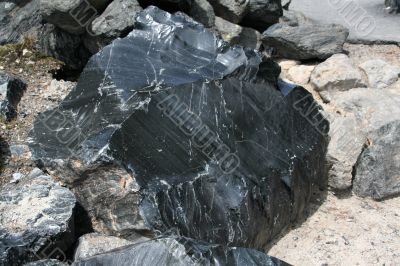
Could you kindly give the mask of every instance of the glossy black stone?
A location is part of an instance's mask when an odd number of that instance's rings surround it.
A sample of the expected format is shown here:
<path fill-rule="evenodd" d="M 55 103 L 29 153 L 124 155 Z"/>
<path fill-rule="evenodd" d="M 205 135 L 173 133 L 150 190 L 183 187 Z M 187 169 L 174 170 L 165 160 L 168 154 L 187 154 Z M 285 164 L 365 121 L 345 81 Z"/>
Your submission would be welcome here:
<path fill-rule="evenodd" d="M 61 104 L 58 109 L 46 112 L 36 121 L 30 136 L 30 146 L 36 159 L 49 169 L 61 172 L 63 176 L 86 172 L 106 163 L 123 165 L 134 177 L 141 189 L 142 201 L 140 207 L 140 214 L 148 226 L 158 235 L 175 229 L 181 235 L 213 243 L 262 249 L 280 232 L 301 215 L 309 199 L 312 185 L 326 183 L 324 160 L 327 142 L 325 133 L 329 123 L 319 114 L 320 108 L 305 89 L 278 81 L 280 70 L 277 64 L 252 50 L 229 46 L 199 24 L 182 14 L 171 15 L 154 7 L 149 7 L 137 16 L 137 27 L 126 38 L 117 40 L 90 59 L 76 87 Z"/>
<path fill-rule="evenodd" d="M 2 118 L 9 121 L 17 117 L 17 107 L 23 95 L 26 90 L 27 86 L 25 82 L 6 73 L 0 71 L 0 114 Z"/>

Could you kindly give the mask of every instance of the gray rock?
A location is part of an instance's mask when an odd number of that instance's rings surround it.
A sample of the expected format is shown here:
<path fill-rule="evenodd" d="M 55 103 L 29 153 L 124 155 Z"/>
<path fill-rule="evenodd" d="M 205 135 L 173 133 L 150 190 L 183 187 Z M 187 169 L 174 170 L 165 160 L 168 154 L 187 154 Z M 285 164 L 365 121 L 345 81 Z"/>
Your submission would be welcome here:
<path fill-rule="evenodd" d="M 39 8 L 39 0 L 25 0 L 15 1 L 9 0 L 11 1 L 0 1 L 0 45 L 11 43 L 17 43 L 21 41 L 28 36 L 37 36 L 37 32 L 41 29 L 42 25 L 42 19 Z"/>
<path fill-rule="evenodd" d="M 303 25 L 309 24 L 313 24 L 317 23 L 313 20 L 307 17 L 302 13 L 297 11 L 285 10 L 283 10 L 283 14 L 281 18 L 280 16 L 279 23 L 284 24 L 286 24 L 293 27 L 297 27 Z"/>
<path fill-rule="evenodd" d="M 113 40 L 131 31 L 135 23 L 135 18 L 138 12 L 142 10 L 139 4 L 136 0 L 114 0 L 105 10 L 101 15 L 94 19 L 89 28 L 89 33 L 87 33 L 84 39 L 85 46 L 93 53 L 97 53 L 100 49 L 109 44 Z"/>
<path fill-rule="evenodd" d="M 358 164 L 362 164 L 362 160 L 359 157 L 365 143 L 369 144 L 372 139 L 376 139 L 376 133 L 383 127 L 400 119 L 400 95 L 387 90 L 383 91 L 374 89 L 359 88 L 337 94 L 332 103 L 335 107 L 331 116 L 331 132 L 330 130 L 331 141 L 328 147 L 327 158 L 327 162 L 329 169 L 329 184 L 336 189 L 346 189 L 351 187 L 351 182 L 354 177 L 352 172 L 358 158 Z M 372 186 L 370 182 L 372 179 L 364 179 L 358 178 L 358 180 L 363 180 L 363 184 L 355 184 L 356 180 L 355 178 L 353 185 L 355 192 L 361 196 L 366 194 L 358 193 L 356 187 L 362 187 L 367 188 Z M 395 157 L 389 158 L 383 152 L 379 158 L 386 158 L 385 165 L 389 165 L 391 159 L 392 168 L 396 166 L 397 161 Z M 379 179 L 383 175 L 374 175 Z M 393 142 L 394 147 L 398 144 Z"/>
<path fill-rule="evenodd" d="M 252 49 L 259 49 L 261 44 L 261 34 L 257 31 L 251 28 L 243 27 L 232 23 L 219 17 L 216 17 L 215 22 L 215 28 L 220 34 L 223 39 L 233 45 L 235 44 L 240 45 L 244 47 L 248 47 Z"/>
<path fill-rule="evenodd" d="M 26 90 L 27 86 L 25 82 L 4 72 L 0 72 L 0 114 L 1 118 L 5 120 L 10 121 L 15 118 L 16 118 L 17 114 L 17 108 L 20 101 L 23 95 Z"/>
<path fill-rule="evenodd" d="M 106 167 L 88 171 L 79 175 L 85 177 L 81 179 L 68 179 L 68 175 L 63 175 L 63 181 L 69 185 L 76 196 L 78 201 L 86 211 L 91 219 L 92 225 L 94 230 L 104 234 L 118 236 L 133 240 L 138 238 L 141 234 L 152 235 L 149 228 L 145 224 L 143 219 L 139 211 L 139 205 L 141 200 L 140 189 L 134 178 L 124 169 L 118 167 L 106 166 Z M 79 166 L 75 164 L 76 171 Z"/>
<path fill-rule="evenodd" d="M 53 57 L 64 62 L 67 68 L 74 70 L 79 70 L 83 68 L 86 64 L 91 54 L 82 44 L 82 40 L 80 36 L 73 35 L 66 32 L 62 30 L 51 24 L 45 24 L 38 33 L 38 42 L 37 46 L 39 52 L 45 55 Z"/>
<path fill-rule="evenodd" d="M 332 56 L 324 62 L 316 66 L 314 70 L 311 75 L 311 83 L 320 94 L 324 101 L 329 102 L 333 98 L 335 93 L 339 91 L 344 91 L 349 90 L 355 88 L 366 87 L 366 83 L 363 81 L 361 72 L 353 63 L 349 57 L 343 54 L 337 54 Z"/>
<path fill-rule="evenodd" d="M 192 18 L 207 27 L 213 27 L 215 22 L 215 15 L 214 10 L 211 4 L 206 0 L 192 0 L 190 9 L 189 14 Z"/>
<path fill-rule="evenodd" d="M 213 7 L 216 15 L 225 19 L 233 23 L 239 23 L 242 19 L 245 14 L 246 14 L 249 3 L 249 0 L 209 0 L 209 2 Z"/>
<path fill-rule="evenodd" d="M 292 0 L 283 0 L 281 1 L 282 7 L 283 9 L 288 10 Z"/>
<path fill-rule="evenodd" d="M 393 66 L 382 60 L 379 59 L 375 60 L 370 60 L 363 63 L 358 66 L 363 70 L 366 75 L 368 79 L 369 87 L 374 88 L 382 89 L 388 87 L 397 81 L 399 77 L 400 73 L 400 67 Z"/>
<path fill-rule="evenodd" d="M 56 256 L 66 258 L 65 252 L 69 249 L 74 242 L 73 213 L 76 201 L 74 195 L 67 189 L 54 182 L 50 176 L 43 174 L 40 170 L 36 170 L 26 177 L 20 179 L 17 184 L 6 184 L 0 191 L 0 239 L 2 240 L 0 244 L 0 265 L 18 265 L 43 258 L 47 258 Z"/>
<path fill-rule="evenodd" d="M 75 261 L 85 259 L 99 254 L 108 252 L 114 249 L 150 240 L 150 239 L 143 237 L 138 238 L 134 241 L 130 241 L 117 237 L 104 235 L 96 233 L 90 233 L 92 234 L 87 234 L 79 238 L 79 242 L 75 252 L 74 259 Z"/>
<path fill-rule="evenodd" d="M 374 131 L 370 132 L 367 143 L 366 143 L 363 151 L 358 159 L 355 169 L 355 176 L 353 184 L 353 190 L 358 196 L 367 197 L 371 197 L 374 199 L 381 200 L 390 197 L 400 195 L 400 180 L 399 176 L 400 170 L 400 116 L 396 116 L 399 120 L 386 124 Z"/>
<path fill-rule="evenodd" d="M 40 10 L 45 20 L 68 32 L 72 34 L 81 34 L 88 30 L 90 26 L 92 21 L 101 14 L 101 13 L 108 5 L 112 0 L 70 0 L 66 1 L 64 0 L 40 0 Z"/>
<path fill-rule="evenodd" d="M 246 26 L 254 28 L 262 32 L 272 25 L 278 22 L 283 13 L 281 2 L 281 0 L 249 0 L 248 11 L 247 9 L 246 15 L 243 19 L 242 23 Z"/>
<path fill-rule="evenodd" d="M 331 25 L 308 23 L 293 27 L 286 24 L 279 23 L 272 26 L 263 33 L 263 43 L 266 47 L 270 47 L 274 49 L 274 56 L 283 58 L 300 60 L 313 59 L 325 59 L 335 54 L 343 52 L 343 45 L 347 38 L 348 34 L 348 30 L 341 26 L 332 24 Z"/>
<path fill-rule="evenodd" d="M 385 5 L 389 13 L 399 13 L 400 11 L 400 1 L 398 0 L 385 0 Z"/>
<path fill-rule="evenodd" d="M 305 85 L 309 83 L 311 74 L 312 72 L 315 68 L 315 66 L 311 65 L 295 65 L 297 66 L 293 66 L 288 70 L 287 75 L 287 79 L 288 79 L 296 84 Z"/>
<path fill-rule="evenodd" d="M 28 263 L 23 266 L 68 266 L 69 264 L 65 262 L 62 262 L 58 260 L 54 259 L 43 259 L 45 260 L 41 260 L 33 262 Z"/>
<path fill-rule="evenodd" d="M 190 265 L 228 265 L 232 266 L 253 265 L 278 266 L 285 266 L 289 264 L 269 256 L 264 253 L 254 250 L 238 247 L 226 247 L 219 245 L 210 245 L 206 243 L 186 238 L 177 238 L 169 237 L 167 238 L 162 238 L 122 248 L 111 252 L 98 255 L 86 259 L 75 261 L 74 266 L 118 265 L 119 266 L 140 266 L 167 265 L 185 266 Z"/>

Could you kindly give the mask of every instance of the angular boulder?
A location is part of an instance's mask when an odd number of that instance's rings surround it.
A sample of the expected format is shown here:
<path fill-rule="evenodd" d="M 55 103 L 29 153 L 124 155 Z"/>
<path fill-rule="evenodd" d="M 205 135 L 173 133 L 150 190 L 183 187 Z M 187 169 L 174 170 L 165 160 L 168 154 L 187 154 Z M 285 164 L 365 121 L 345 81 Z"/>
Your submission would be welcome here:
<path fill-rule="evenodd" d="M 23 95 L 26 90 L 27 86 L 25 82 L 8 74 L 4 72 L 0 72 L 0 116 L 5 120 L 9 121 L 17 117 L 17 108 L 20 101 Z"/>
<path fill-rule="evenodd" d="M 360 69 L 364 72 L 368 79 L 369 87 L 374 88 L 382 89 L 388 87 L 397 81 L 400 75 L 400 67 L 393 66 L 384 61 L 380 59 L 374 60 L 369 60 L 359 65 Z"/>
<path fill-rule="evenodd" d="M 203 24 L 203 25 L 207 27 L 211 27 L 214 26 L 215 20 L 215 13 L 213 8 L 211 4 L 206 0 L 193 0 L 190 8 L 189 15 L 198 22 Z"/>
<path fill-rule="evenodd" d="M 366 143 L 363 151 L 359 157 L 355 169 L 355 176 L 353 184 L 353 190 L 357 195 L 365 197 L 371 197 L 379 200 L 400 195 L 400 117 L 399 115 L 398 120 L 387 124 L 374 131 L 369 134 L 368 142 Z"/>
<path fill-rule="evenodd" d="M 98 196 L 80 199 L 85 207 L 94 209 L 94 215 L 100 212 L 112 224 L 117 218 L 125 222 L 127 230 L 124 234 L 152 231 L 157 234 L 173 230 L 184 236 L 215 243 L 257 248 L 263 248 L 280 232 L 301 215 L 310 198 L 312 185 L 323 185 L 327 181 L 324 163 L 327 141 L 328 122 L 319 114 L 321 109 L 305 89 L 277 81 L 280 69 L 276 63 L 251 50 L 237 46 L 232 47 L 182 13 L 173 15 L 150 6 L 136 17 L 138 27 L 125 38 L 118 39 L 91 58 L 76 87 L 56 109 L 45 112 L 35 123 L 30 135 L 30 144 L 34 158 L 61 178 L 66 177 L 72 186 L 89 180 L 88 186 L 81 187 Z M 129 203 L 130 210 L 121 209 L 112 215 L 107 212 L 107 202 L 113 203 L 113 191 L 100 188 L 107 178 L 107 174 L 96 183 L 96 174 L 88 178 L 89 174 L 112 163 L 122 166 L 131 174 L 130 178 L 117 179 L 114 186 L 134 199 L 121 200 L 122 207 Z M 122 228 L 114 227 L 118 232 Z"/>
<path fill-rule="evenodd" d="M 249 2 L 246 14 L 242 21 L 243 25 L 254 28 L 262 32 L 266 30 L 270 26 L 278 22 L 283 13 L 282 5 L 281 4 L 281 0 L 249 0 Z"/>
<path fill-rule="evenodd" d="M 321 24 L 313 23 L 301 24 L 297 26 L 292 26 L 285 23 L 279 23 L 268 28 L 263 34 L 262 39 L 264 46 L 274 48 L 274 56 L 283 58 L 299 60 L 318 59 L 326 59 L 335 54 L 343 52 L 343 45 L 347 38 L 349 33 L 347 29 L 342 26 L 333 24 Z"/>
<path fill-rule="evenodd" d="M 74 229 L 73 225 L 74 209 L 76 201 L 72 192 L 56 183 L 51 177 L 36 169 L 26 177 L 21 178 L 16 184 L 6 184 L 0 191 L 0 211 L 1 215 L 0 224 L 0 265 L 21 265 L 24 263 L 40 259 L 51 258 L 54 256 L 66 258 L 66 252 L 74 242 Z"/>
<path fill-rule="evenodd" d="M 43 16 L 45 20 L 68 32 L 72 34 L 81 34 L 88 30 L 93 20 L 100 15 L 103 10 L 113 1 L 111 0 L 73 0 L 75 1 L 67 0 L 40 0 L 40 11 Z"/>
<path fill-rule="evenodd" d="M 135 21 L 136 14 L 142 9 L 137 1 L 133 0 L 114 0 L 105 10 L 102 14 L 95 18 L 88 29 L 89 31 L 84 39 L 85 45 L 93 54 L 98 52 L 102 48 L 110 43 L 115 39 L 121 36 L 121 35 L 129 33 L 133 28 Z"/>
<path fill-rule="evenodd" d="M 75 252 L 74 259 L 75 261 L 84 259 L 103 253 L 122 247 L 134 244 L 135 243 L 144 242 L 150 240 L 150 239 L 142 237 L 137 239 L 134 241 L 130 241 L 117 237 L 104 235 L 96 233 L 90 233 L 92 234 L 87 234 L 79 238 L 79 242 Z"/>
<path fill-rule="evenodd" d="M 267 255 L 261 252 L 245 248 L 235 247 L 231 248 L 218 245 L 210 245 L 204 242 L 201 242 L 186 238 L 180 238 L 168 237 L 145 242 L 115 250 L 110 252 L 98 255 L 88 258 L 75 261 L 73 265 L 76 266 L 114 265 L 124 266 L 137 265 L 149 266 L 158 265 L 175 265 L 179 266 L 194 265 L 230 265 L 234 266 L 249 265 L 285 266 L 289 264 Z"/>
<path fill-rule="evenodd" d="M 233 23 L 239 23 L 242 19 L 245 14 L 246 14 L 247 10 L 250 0 L 230 1 L 232 0 L 208 0 L 208 1 L 213 7 L 216 15 L 225 19 Z"/>
<path fill-rule="evenodd" d="M 358 88 L 367 87 L 367 83 L 363 80 L 361 71 L 354 65 L 352 61 L 347 55 L 343 54 L 335 54 L 328 59 L 324 62 L 316 66 L 311 75 L 311 83 L 320 94 L 324 101 L 330 102 L 334 96 L 337 92 L 350 90 L 354 88 Z"/>
<path fill-rule="evenodd" d="M 251 28 L 243 27 L 232 23 L 219 17 L 215 17 L 215 28 L 224 40 L 228 42 L 232 45 L 236 45 L 235 44 L 254 49 L 259 49 L 261 44 L 261 34 L 257 31 Z"/>

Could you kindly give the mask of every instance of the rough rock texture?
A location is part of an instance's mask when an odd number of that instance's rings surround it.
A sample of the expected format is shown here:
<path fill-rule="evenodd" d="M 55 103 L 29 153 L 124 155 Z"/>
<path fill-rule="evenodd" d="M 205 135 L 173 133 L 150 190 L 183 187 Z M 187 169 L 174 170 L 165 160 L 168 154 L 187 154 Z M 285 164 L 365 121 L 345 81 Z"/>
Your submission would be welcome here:
<path fill-rule="evenodd" d="M 78 246 L 75 251 L 74 260 L 80 260 L 84 259 L 119 248 L 121 247 L 130 245 L 136 243 L 148 241 L 150 239 L 144 237 L 136 239 L 135 241 L 129 241 L 118 237 L 108 236 L 96 233 L 91 233 L 80 237 Z"/>
<path fill-rule="evenodd" d="M 382 199 L 394 196 L 400 195 L 400 116 L 398 116 L 398 120 L 385 125 L 375 131 L 370 133 L 367 144 L 361 154 L 355 167 L 355 176 L 353 184 L 353 190 L 358 196 L 371 197 L 375 199 Z"/>
<path fill-rule="evenodd" d="M 400 11 L 400 1 L 398 0 L 385 0 L 385 6 L 386 6 L 389 13 L 399 13 Z"/>
<path fill-rule="evenodd" d="M 311 83 L 320 94 L 323 99 L 329 103 L 336 92 L 340 91 L 344 91 L 356 88 L 366 87 L 366 83 L 363 81 L 361 72 L 353 63 L 349 57 L 343 54 L 337 54 L 332 56 L 324 62 L 316 66 L 311 76 Z"/>
<path fill-rule="evenodd" d="M 192 0 L 191 7 L 189 13 L 190 16 L 195 20 L 207 27 L 213 27 L 215 22 L 215 13 L 213 8 L 211 4 L 206 0 Z"/>
<path fill-rule="evenodd" d="M 384 145 L 385 140 L 380 140 L 385 131 L 381 135 L 381 129 L 389 127 L 388 125 L 400 120 L 400 95 L 391 91 L 361 88 L 338 94 L 335 98 L 334 104 L 339 112 L 334 119 L 331 119 L 331 130 L 330 134 L 332 138 L 327 154 L 329 169 L 329 182 L 332 187 L 339 189 L 345 189 L 351 187 L 351 174 L 356 163 L 361 167 L 359 171 L 358 178 L 354 178 L 353 185 L 354 192 L 361 196 L 368 196 L 376 198 L 384 198 L 395 193 L 396 187 L 396 181 L 398 187 L 398 179 L 392 171 L 398 167 L 398 160 L 396 156 L 396 136 L 387 136 L 393 138 L 392 143 L 390 148 L 386 147 L 386 151 L 381 149 L 379 145 Z M 374 167 L 375 163 L 381 164 L 374 173 L 370 168 L 371 173 L 364 176 L 367 178 L 361 178 L 361 173 L 365 173 L 367 164 Z M 371 149 L 376 158 L 369 162 L 368 149 Z M 363 156 L 359 156 L 363 148 L 363 144 L 370 148 L 364 148 Z M 385 179 L 381 179 L 384 175 L 380 171 L 387 171 Z M 381 186 L 386 182 L 386 194 Z M 384 143 L 375 145 L 376 141 Z M 381 170 L 384 166 L 386 170 Z M 374 182 L 381 185 L 375 185 Z M 378 180 L 373 179 L 372 176 Z"/>
<path fill-rule="evenodd" d="M 315 23 L 315 21 L 307 17 L 302 13 L 297 11 L 285 10 L 283 10 L 283 14 L 281 18 L 280 16 L 279 22 L 283 24 L 288 24 L 288 25 L 293 27 L 297 27 L 302 25 L 311 24 Z"/>
<path fill-rule="evenodd" d="M 305 89 L 277 81 L 280 70 L 276 63 L 249 49 L 231 47 L 188 17 L 181 14 L 171 15 L 154 7 L 149 7 L 136 18 L 139 27 L 123 39 L 118 39 L 91 58 L 76 87 L 57 109 L 45 112 L 36 122 L 30 134 L 30 145 L 34 157 L 46 167 L 63 173 L 61 177 L 82 173 L 75 182 L 85 182 L 87 174 L 94 172 L 101 165 L 112 162 L 123 166 L 133 175 L 129 181 L 114 181 L 131 196 L 129 215 L 117 214 L 106 219 L 121 219 L 129 224 L 127 233 L 135 234 L 143 229 L 141 219 L 155 234 L 177 229 L 179 234 L 208 242 L 259 248 L 264 248 L 270 240 L 300 216 L 309 199 L 312 184 L 324 185 L 326 181 L 324 162 L 327 143 L 326 134 L 329 126 L 319 113 L 320 108 Z M 115 198 L 109 192 L 83 185 L 82 189 L 95 191 L 87 201 L 97 198 L 98 204 L 89 203 L 85 206 L 102 207 L 100 200 L 114 202 Z M 137 184 L 142 201 L 128 184 Z M 140 201 L 140 212 L 134 205 Z M 94 183 L 98 177 L 94 174 L 92 178 Z"/>
<path fill-rule="evenodd" d="M 249 2 L 251 2 L 251 0 L 217 0 L 209 0 L 209 2 L 213 7 L 216 15 L 225 19 L 233 23 L 239 23 L 242 19 L 246 12 L 248 8 Z"/>
<path fill-rule="evenodd" d="M 382 89 L 387 87 L 391 85 L 397 81 L 399 77 L 400 73 L 400 67 L 393 66 L 382 60 L 376 59 L 378 60 L 370 60 L 363 63 L 358 66 L 363 70 L 366 75 L 368 79 L 369 87 L 374 88 Z"/>
<path fill-rule="evenodd" d="M 85 45 L 93 54 L 98 52 L 102 48 L 107 45 L 113 40 L 124 34 L 126 34 L 132 30 L 134 25 L 137 12 L 141 11 L 142 9 L 136 0 L 114 0 L 101 15 L 94 19 L 89 28 L 89 32 L 84 39 Z"/>
<path fill-rule="evenodd" d="M 25 91 L 27 86 L 25 82 L 6 73 L 0 71 L 0 117 L 4 119 L 9 121 L 17 117 L 17 107 Z"/>
<path fill-rule="evenodd" d="M 38 42 L 37 46 L 39 51 L 45 55 L 53 57 L 64 62 L 69 69 L 78 70 L 83 68 L 87 62 L 91 54 L 82 44 L 82 40 L 80 36 L 72 35 L 50 24 L 45 24 L 38 33 L 38 37 L 37 38 Z"/>
<path fill-rule="evenodd" d="M 226 41 L 233 45 L 236 44 L 254 49 L 259 49 L 261 44 L 261 34 L 257 31 L 251 28 L 243 27 L 232 23 L 219 17 L 216 17 L 215 22 L 215 26 L 216 30 L 220 33 L 222 38 Z"/>
<path fill-rule="evenodd" d="M 263 34 L 263 43 L 265 46 L 274 48 L 274 55 L 277 57 L 300 60 L 311 59 L 325 59 L 335 54 L 343 52 L 343 45 L 348 35 L 348 30 L 342 26 L 331 24 L 318 24 L 312 23 L 302 24 L 298 26 L 291 26 L 287 24 L 278 23 L 268 28 Z"/>
<path fill-rule="evenodd" d="M 287 74 L 287 78 L 293 82 L 297 84 L 299 84 L 304 85 L 309 83 L 311 74 L 315 67 L 316 66 L 308 65 L 298 65 L 290 68 Z"/>
<path fill-rule="evenodd" d="M 0 222 L 0 265 L 20 265 L 26 262 L 36 260 L 42 256 L 47 256 L 52 257 L 66 251 L 74 241 L 73 214 L 76 200 L 73 194 L 67 189 L 62 187 L 53 181 L 51 177 L 43 174 L 40 170 L 36 169 L 29 175 L 21 179 L 15 184 L 8 184 L 3 187 L 0 192 L 0 212 L 2 215 Z"/>
<path fill-rule="evenodd" d="M 92 21 L 107 7 L 111 0 L 76 0 L 72 1 L 58 0 L 40 0 L 40 10 L 45 20 L 68 32 L 72 34 L 81 34 L 85 32 L 90 26 Z"/>
<path fill-rule="evenodd" d="M 142 243 L 119 249 L 109 253 L 102 254 L 89 258 L 74 262 L 74 266 L 116 265 L 122 266 L 141 265 L 145 266 L 162 265 L 175 265 L 179 266 L 194 265 L 230 265 L 234 266 L 249 265 L 284 266 L 289 264 L 268 256 L 264 253 L 249 249 L 243 248 L 229 248 L 218 245 L 210 245 L 204 242 L 201 242 L 186 238 L 177 238 L 169 237 L 167 238 L 162 238 Z"/>
<path fill-rule="evenodd" d="M 246 15 L 243 19 L 242 23 L 248 27 L 252 27 L 262 32 L 262 31 L 266 30 L 269 26 L 278 22 L 283 13 L 282 9 L 281 0 L 249 0 L 248 8 Z"/>
<path fill-rule="evenodd" d="M 65 263 L 55 259 L 43 259 L 45 260 L 41 260 L 33 262 L 28 263 L 23 266 L 66 266 L 70 264 Z"/>
<path fill-rule="evenodd" d="M 13 1 L 0 1 L 0 45 L 8 43 L 16 43 L 22 41 L 24 37 L 31 36 L 37 36 L 37 32 L 41 29 L 42 25 L 42 18 L 40 14 L 39 6 L 39 0 L 25 0 Z"/>
<path fill-rule="evenodd" d="M 137 239 L 138 234 L 152 235 L 148 228 L 144 223 L 143 219 L 139 213 L 139 205 L 141 198 L 139 191 L 139 187 L 134 178 L 123 169 L 108 165 L 105 167 L 89 171 L 80 177 L 82 179 L 68 179 L 67 175 L 63 179 L 71 188 L 75 194 L 78 201 L 86 211 L 91 219 L 92 225 L 95 231 L 110 235 L 121 236 L 132 240 Z M 76 170 L 79 166 L 75 165 Z"/>

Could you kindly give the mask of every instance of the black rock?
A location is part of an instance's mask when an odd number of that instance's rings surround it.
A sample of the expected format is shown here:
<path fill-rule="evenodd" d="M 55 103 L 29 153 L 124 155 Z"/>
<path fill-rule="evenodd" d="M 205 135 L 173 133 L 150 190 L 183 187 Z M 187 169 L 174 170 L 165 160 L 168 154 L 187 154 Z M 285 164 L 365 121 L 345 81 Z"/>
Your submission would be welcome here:
<path fill-rule="evenodd" d="M 155 234 L 176 229 L 182 235 L 214 243 L 259 248 L 264 248 L 270 240 L 300 216 L 309 199 L 312 185 L 327 182 L 323 163 L 326 150 L 328 124 L 319 113 L 320 108 L 305 89 L 278 82 L 280 70 L 275 62 L 264 59 L 252 50 L 229 46 L 199 24 L 182 14 L 171 15 L 154 7 L 149 7 L 136 18 L 139 27 L 123 39 L 118 39 L 91 58 L 77 85 L 56 110 L 48 111 L 38 118 L 30 135 L 30 145 L 34 157 L 51 171 L 61 172 L 63 176 L 79 175 L 83 179 L 97 168 L 110 162 L 124 166 L 130 172 L 140 188 L 141 199 L 139 214 Z M 132 214 L 132 221 L 138 218 Z"/>
<path fill-rule="evenodd" d="M 21 80 L 3 72 L 0 72 L 0 116 L 6 120 L 9 121 L 17 117 L 17 107 L 23 95 L 26 90 L 27 86 L 25 82 Z"/>
<path fill-rule="evenodd" d="M 399 13 L 400 11 L 400 0 L 385 0 L 385 5 L 389 12 L 392 13 Z"/>
<path fill-rule="evenodd" d="M 214 26 L 215 20 L 215 14 L 213 8 L 210 3 L 206 0 L 193 0 L 191 4 L 191 8 L 190 9 L 189 14 L 192 18 L 198 22 L 202 23 L 205 27 L 210 27 Z"/>
<path fill-rule="evenodd" d="M 275 24 L 263 33 L 262 39 L 264 46 L 269 47 L 274 49 L 274 56 L 283 58 L 299 60 L 318 59 L 325 59 L 335 54 L 343 52 L 343 45 L 347 38 L 349 33 L 347 29 L 340 25 L 332 24 L 302 23 L 300 22 L 304 21 L 300 16 L 294 17 L 301 24 L 298 25 L 294 22 L 288 24 L 284 23 Z"/>
<path fill-rule="evenodd" d="M 254 28 L 262 32 L 266 30 L 270 26 L 278 22 L 283 13 L 282 5 L 281 4 L 281 0 L 250 0 L 249 2 L 248 9 L 245 16 L 242 21 L 243 25 Z"/>
<path fill-rule="evenodd" d="M 74 242 L 74 229 L 73 225 L 74 209 L 76 201 L 72 192 L 56 183 L 51 177 L 36 169 L 29 175 L 20 179 L 15 185 L 14 183 L 6 184 L 0 191 L 0 211 L 1 215 L 0 224 L 0 265 L 23 265 L 24 263 L 48 258 L 57 258 L 63 260 L 67 259 L 66 253 Z"/>
<path fill-rule="evenodd" d="M 74 262 L 73 266 L 88 266 L 107 265 L 132 266 L 141 265 L 145 266 L 162 265 L 175 265 L 179 266 L 196 265 L 219 265 L 240 266 L 244 265 L 249 266 L 253 265 L 278 266 L 290 265 L 273 257 L 268 256 L 264 253 L 249 249 L 237 247 L 230 248 L 219 245 L 210 245 L 206 243 L 186 238 L 179 238 L 167 237 L 145 242 L 129 246 L 106 253 L 98 255 L 85 259 Z"/>

